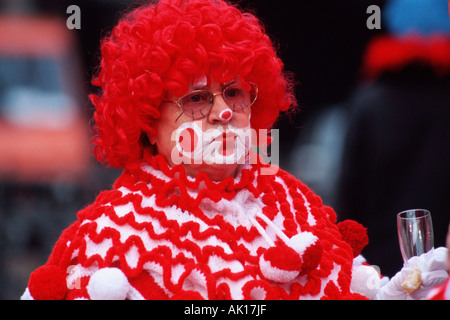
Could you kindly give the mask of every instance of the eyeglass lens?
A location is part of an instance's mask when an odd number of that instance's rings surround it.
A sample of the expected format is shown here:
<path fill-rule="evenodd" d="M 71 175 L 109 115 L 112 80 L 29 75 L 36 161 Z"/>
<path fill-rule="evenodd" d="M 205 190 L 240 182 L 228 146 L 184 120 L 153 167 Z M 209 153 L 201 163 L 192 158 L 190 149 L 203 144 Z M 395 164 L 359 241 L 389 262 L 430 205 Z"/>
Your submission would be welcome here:
<path fill-rule="evenodd" d="M 215 94 L 207 90 L 196 90 L 179 99 L 179 103 L 184 113 L 194 119 L 200 119 L 206 117 L 214 101 Z M 245 90 L 240 84 L 233 84 L 224 88 L 222 92 L 222 97 L 229 107 L 234 111 L 243 111 L 253 104 L 256 99 L 256 85 L 251 84 L 249 90 Z"/>

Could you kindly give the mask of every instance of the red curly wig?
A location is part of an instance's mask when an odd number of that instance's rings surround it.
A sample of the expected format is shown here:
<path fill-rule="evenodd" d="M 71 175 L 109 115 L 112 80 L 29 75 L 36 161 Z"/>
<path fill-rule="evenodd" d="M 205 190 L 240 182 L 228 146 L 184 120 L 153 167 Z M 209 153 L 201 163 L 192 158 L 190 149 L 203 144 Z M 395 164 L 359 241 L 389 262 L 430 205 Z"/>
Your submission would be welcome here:
<path fill-rule="evenodd" d="M 109 35 L 101 42 L 101 62 L 98 73 L 91 82 L 102 89 L 99 94 L 91 94 L 90 98 L 96 109 L 94 114 L 95 126 L 94 148 L 95 155 L 99 161 L 120 168 L 142 161 L 152 152 L 152 148 L 144 138 L 148 134 L 157 134 L 154 128 L 154 123 L 160 116 L 159 107 L 164 98 L 170 96 L 180 97 L 187 92 L 191 83 L 201 76 L 208 75 L 215 81 L 226 82 L 238 77 L 256 83 L 259 89 L 258 99 L 252 107 L 251 127 L 255 129 L 265 129 L 273 125 L 281 111 L 286 111 L 296 105 L 290 78 L 283 70 L 283 63 L 277 56 L 273 45 L 260 22 L 253 14 L 243 13 L 234 6 L 222 0 L 161 0 L 157 3 L 149 3 L 135 9 L 123 17 Z"/>

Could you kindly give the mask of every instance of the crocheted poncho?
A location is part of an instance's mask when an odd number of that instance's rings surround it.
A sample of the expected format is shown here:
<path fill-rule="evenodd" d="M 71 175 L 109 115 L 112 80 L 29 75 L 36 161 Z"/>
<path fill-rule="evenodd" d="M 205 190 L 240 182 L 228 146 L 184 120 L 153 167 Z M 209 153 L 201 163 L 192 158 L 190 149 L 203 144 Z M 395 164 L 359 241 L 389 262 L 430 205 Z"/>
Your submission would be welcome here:
<path fill-rule="evenodd" d="M 337 225 L 335 212 L 329 207 L 323 205 L 320 198 L 293 176 L 280 169 L 274 175 L 262 175 L 258 165 L 244 165 L 237 177 L 214 182 L 201 172 L 195 179 L 186 176 L 181 166 L 169 167 L 162 156 L 154 156 L 149 164 L 125 170 L 115 183 L 112 190 L 102 192 L 93 203 L 78 213 L 78 220 L 63 232 L 46 264 L 31 274 L 27 289 L 21 298 L 44 299 L 357 299 L 365 297 L 351 291 L 350 286 L 353 260 L 367 243 L 367 236 L 363 227 L 354 222 Z"/>

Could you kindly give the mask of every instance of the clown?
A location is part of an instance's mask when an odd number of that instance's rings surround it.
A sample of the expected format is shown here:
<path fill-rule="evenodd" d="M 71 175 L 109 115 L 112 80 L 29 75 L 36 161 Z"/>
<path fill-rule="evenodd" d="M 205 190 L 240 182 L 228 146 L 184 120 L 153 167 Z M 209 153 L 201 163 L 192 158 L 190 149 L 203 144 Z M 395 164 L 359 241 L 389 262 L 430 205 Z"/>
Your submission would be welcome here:
<path fill-rule="evenodd" d="M 280 112 L 288 112 L 296 106 L 291 82 L 264 29 L 256 18 L 221 0 L 162 0 L 139 7 L 123 17 L 101 45 L 102 58 L 100 70 L 93 83 L 102 89 L 100 95 L 90 95 L 95 108 L 96 136 L 96 156 L 100 161 L 125 170 L 111 190 L 102 192 L 93 203 L 78 213 L 78 220 L 63 232 L 46 264 L 33 272 L 23 298 L 34 299 L 360 299 L 384 297 L 383 287 L 393 291 L 402 289 L 386 279 L 382 281 L 376 269 L 366 264 L 360 253 L 368 241 L 364 227 L 353 221 L 336 222 L 336 213 L 306 186 L 291 175 L 280 169 L 262 175 L 265 164 L 250 154 L 250 144 L 258 144 L 247 131 L 265 129 L 273 125 Z M 437 260 L 442 255 L 434 254 L 428 260 Z"/>

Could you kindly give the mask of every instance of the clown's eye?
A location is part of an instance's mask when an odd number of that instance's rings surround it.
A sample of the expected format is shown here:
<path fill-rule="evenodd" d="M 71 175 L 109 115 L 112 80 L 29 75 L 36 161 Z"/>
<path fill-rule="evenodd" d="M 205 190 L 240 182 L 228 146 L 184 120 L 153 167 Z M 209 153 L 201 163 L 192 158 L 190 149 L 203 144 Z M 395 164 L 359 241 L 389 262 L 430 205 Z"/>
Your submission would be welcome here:
<path fill-rule="evenodd" d="M 242 95 L 242 92 L 241 94 L 240 89 L 234 88 L 227 88 L 224 92 L 225 99 L 226 98 L 234 98 Z"/>
<path fill-rule="evenodd" d="M 206 91 L 201 91 L 203 92 L 193 92 L 189 94 L 182 98 L 181 103 L 184 109 L 185 108 L 197 107 L 202 104 L 207 104 L 210 102 L 211 98 L 211 93 L 210 93 Z"/>

